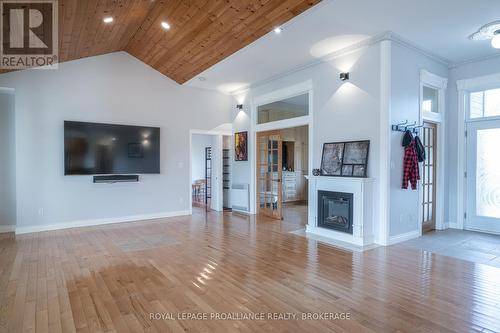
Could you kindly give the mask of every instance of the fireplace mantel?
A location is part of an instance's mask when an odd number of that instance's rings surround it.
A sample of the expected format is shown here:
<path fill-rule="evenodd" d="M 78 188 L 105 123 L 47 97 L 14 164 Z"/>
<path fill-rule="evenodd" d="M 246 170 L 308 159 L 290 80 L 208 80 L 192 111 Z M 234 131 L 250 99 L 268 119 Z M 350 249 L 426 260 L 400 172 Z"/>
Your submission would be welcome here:
<path fill-rule="evenodd" d="M 371 245 L 374 241 L 374 225 L 373 221 L 374 209 L 374 196 L 373 190 L 375 179 L 371 178 L 338 177 L 318 176 L 309 176 L 309 201 L 308 222 L 305 232 L 349 243 L 356 245 L 361 246 Z M 318 191 L 325 191 L 353 193 L 353 235 L 324 228 L 318 227 Z"/>

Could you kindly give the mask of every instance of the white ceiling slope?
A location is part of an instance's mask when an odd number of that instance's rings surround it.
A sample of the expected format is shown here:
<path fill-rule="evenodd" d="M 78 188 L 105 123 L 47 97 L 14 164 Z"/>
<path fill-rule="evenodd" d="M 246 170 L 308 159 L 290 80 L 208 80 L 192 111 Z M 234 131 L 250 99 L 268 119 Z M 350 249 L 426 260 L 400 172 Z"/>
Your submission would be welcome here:
<path fill-rule="evenodd" d="M 293 19 L 286 24 L 282 33 L 278 35 L 272 32 L 208 69 L 186 83 L 186 85 L 208 89 L 215 89 L 227 93 L 236 91 L 307 64 L 327 55 L 372 37 L 391 31 L 405 40 L 425 50 L 430 50 L 438 57 L 443 58 L 453 64 L 491 56 L 500 55 L 500 50 L 493 49 L 488 41 L 471 41 L 467 37 L 485 24 L 500 19 L 500 0 L 323 0 L 323 2 Z M 203 81 L 198 77 L 205 77 Z"/>

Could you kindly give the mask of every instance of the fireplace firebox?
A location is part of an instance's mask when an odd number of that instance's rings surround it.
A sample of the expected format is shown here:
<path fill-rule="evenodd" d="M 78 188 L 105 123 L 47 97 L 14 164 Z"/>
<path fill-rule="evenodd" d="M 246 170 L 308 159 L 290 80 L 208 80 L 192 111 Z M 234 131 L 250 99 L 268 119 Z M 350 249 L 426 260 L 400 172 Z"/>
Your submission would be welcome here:
<path fill-rule="evenodd" d="M 334 192 L 326 191 L 318 191 L 318 227 L 320 227 L 347 233 L 353 235 L 353 194 L 351 193 Z"/>

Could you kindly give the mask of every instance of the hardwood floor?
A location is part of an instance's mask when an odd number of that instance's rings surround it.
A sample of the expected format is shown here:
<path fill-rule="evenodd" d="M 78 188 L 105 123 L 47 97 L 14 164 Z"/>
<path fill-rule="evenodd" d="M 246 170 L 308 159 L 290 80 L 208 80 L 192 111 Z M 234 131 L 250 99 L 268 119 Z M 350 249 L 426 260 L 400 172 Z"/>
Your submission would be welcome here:
<path fill-rule="evenodd" d="M 284 221 L 256 219 L 235 213 L 216 214 L 196 209 L 193 216 L 150 221 L 54 231 L 18 236 L 0 236 L 0 332 L 159 332 L 175 331 L 204 332 L 373 332 L 441 332 L 500 331 L 500 269 L 397 246 L 361 252 L 344 251 L 288 233 L 303 226 L 306 211 L 299 206 L 294 213 L 294 206 L 286 210 Z M 184 320 L 177 316 L 194 314 L 202 315 L 264 313 L 264 320 Z M 326 313 L 347 314 L 350 319 L 300 320 L 303 313 Z M 292 313 L 299 316 L 298 320 L 268 320 L 267 313 Z M 156 312 L 175 317 L 156 320 L 149 317 Z"/>

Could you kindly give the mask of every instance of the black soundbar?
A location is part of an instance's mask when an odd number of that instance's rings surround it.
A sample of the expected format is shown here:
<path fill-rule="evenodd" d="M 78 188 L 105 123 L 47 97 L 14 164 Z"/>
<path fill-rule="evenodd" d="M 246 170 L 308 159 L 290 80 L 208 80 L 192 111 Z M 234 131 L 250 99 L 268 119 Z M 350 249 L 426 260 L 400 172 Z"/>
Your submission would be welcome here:
<path fill-rule="evenodd" d="M 138 182 L 139 180 L 139 176 L 137 175 L 107 175 L 103 176 L 94 176 L 93 179 L 93 183 L 108 183 L 127 182 Z"/>

